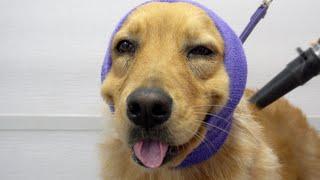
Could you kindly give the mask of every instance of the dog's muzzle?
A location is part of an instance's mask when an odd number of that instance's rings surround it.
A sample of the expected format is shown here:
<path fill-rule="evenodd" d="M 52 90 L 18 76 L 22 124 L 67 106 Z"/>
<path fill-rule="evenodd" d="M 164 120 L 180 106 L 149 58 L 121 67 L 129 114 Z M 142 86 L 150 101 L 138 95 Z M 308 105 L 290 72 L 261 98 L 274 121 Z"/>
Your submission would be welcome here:
<path fill-rule="evenodd" d="M 165 127 L 161 127 L 165 122 L 169 120 L 171 114 L 172 108 L 172 98 L 165 92 L 159 88 L 139 88 L 129 95 L 127 99 L 127 114 L 128 118 L 134 125 L 136 129 L 140 129 L 140 132 L 144 132 L 133 143 L 133 149 L 135 157 L 141 164 L 148 168 L 156 168 L 161 166 L 165 160 L 170 149 L 169 144 L 165 139 L 166 138 L 161 138 L 166 131 L 161 129 L 165 129 Z M 161 132 L 157 134 L 159 135 L 154 135 L 154 132 Z"/>

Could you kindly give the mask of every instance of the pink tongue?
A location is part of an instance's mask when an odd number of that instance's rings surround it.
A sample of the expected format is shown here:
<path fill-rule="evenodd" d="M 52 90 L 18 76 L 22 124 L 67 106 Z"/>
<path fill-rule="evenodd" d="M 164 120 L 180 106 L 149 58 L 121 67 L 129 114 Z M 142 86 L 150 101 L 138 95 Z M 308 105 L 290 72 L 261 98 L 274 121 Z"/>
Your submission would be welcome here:
<path fill-rule="evenodd" d="M 146 167 L 151 168 L 157 168 L 161 166 L 166 155 L 168 149 L 168 145 L 163 143 L 159 141 L 147 140 L 142 140 L 144 141 L 140 141 L 134 145 L 133 150 L 134 148 L 134 152 L 137 157 Z"/>

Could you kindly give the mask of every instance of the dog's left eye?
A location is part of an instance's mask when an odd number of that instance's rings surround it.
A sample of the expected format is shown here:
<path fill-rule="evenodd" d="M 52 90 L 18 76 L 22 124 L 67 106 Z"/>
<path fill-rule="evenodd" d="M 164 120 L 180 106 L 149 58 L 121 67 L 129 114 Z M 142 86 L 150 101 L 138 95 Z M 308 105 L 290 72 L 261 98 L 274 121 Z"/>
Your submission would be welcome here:
<path fill-rule="evenodd" d="M 195 47 L 189 51 L 187 57 L 188 55 L 188 59 L 189 58 L 193 56 L 210 56 L 214 55 L 214 52 L 208 48 L 204 46 L 197 46 Z"/>
<path fill-rule="evenodd" d="M 123 40 L 119 42 L 116 47 L 117 51 L 122 54 L 127 53 L 134 53 L 136 48 L 134 44 L 135 43 L 130 42 L 132 41 L 127 40 Z"/>

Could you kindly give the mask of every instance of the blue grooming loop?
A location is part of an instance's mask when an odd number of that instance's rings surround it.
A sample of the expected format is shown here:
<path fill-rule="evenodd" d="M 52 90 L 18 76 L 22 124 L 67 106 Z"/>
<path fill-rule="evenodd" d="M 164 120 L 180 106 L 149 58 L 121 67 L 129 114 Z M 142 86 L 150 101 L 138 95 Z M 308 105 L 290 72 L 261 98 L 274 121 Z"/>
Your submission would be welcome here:
<path fill-rule="evenodd" d="M 246 27 L 245 29 L 239 37 L 243 44 L 247 39 L 248 37 L 252 32 L 257 25 L 265 16 L 270 5 L 273 0 L 264 0 L 263 4 L 258 8 L 251 18 L 249 23 Z"/>

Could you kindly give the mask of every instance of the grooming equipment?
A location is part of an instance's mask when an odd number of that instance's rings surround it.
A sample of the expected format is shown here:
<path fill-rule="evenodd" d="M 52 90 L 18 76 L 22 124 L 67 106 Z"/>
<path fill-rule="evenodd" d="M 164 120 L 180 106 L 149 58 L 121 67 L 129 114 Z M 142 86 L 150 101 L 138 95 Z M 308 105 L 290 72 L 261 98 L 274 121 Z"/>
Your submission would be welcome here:
<path fill-rule="evenodd" d="M 300 48 L 298 48 L 298 53 L 300 54 L 298 57 L 288 64 L 286 68 L 282 71 L 267 84 L 250 99 L 251 103 L 255 104 L 258 108 L 262 109 L 269 105 L 275 101 L 291 91 L 299 86 L 301 86 L 316 76 L 320 74 L 320 38 L 319 41 L 311 46 L 308 50 L 304 51 Z"/>
<path fill-rule="evenodd" d="M 240 36 L 241 37 L 239 37 L 242 42 L 243 43 L 244 43 L 257 25 L 265 16 L 269 7 L 273 0 L 264 0 L 263 2 L 255 12 L 252 16 L 249 23 L 248 24 Z"/>

